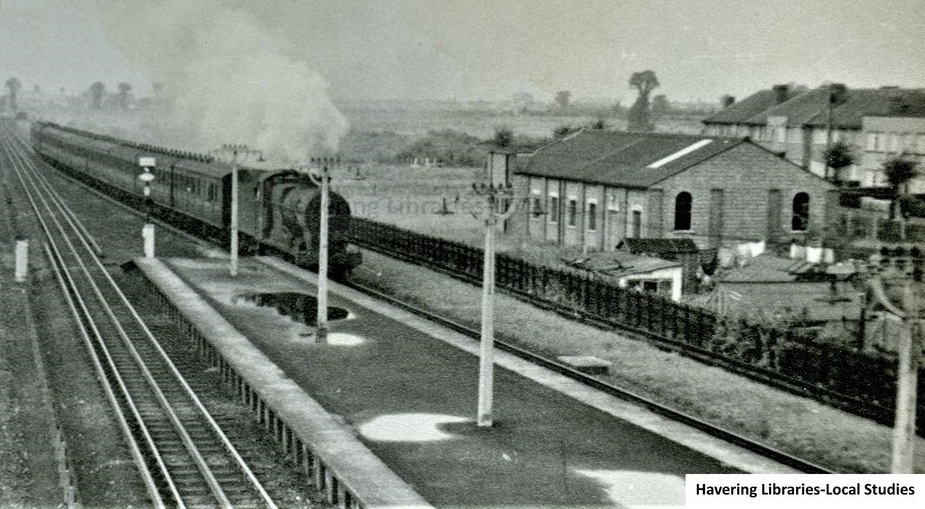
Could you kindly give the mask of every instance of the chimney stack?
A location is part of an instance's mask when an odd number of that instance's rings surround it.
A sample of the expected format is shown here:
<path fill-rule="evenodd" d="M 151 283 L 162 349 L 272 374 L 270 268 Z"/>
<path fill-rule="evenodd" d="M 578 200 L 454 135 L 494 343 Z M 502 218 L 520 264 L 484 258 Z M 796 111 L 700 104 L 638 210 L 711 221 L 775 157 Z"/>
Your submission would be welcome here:
<path fill-rule="evenodd" d="M 773 90 L 776 95 L 776 104 L 781 104 L 787 101 L 788 99 L 789 85 L 784 84 L 782 85 L 777 85 L 773 86 Z"/>
<path fill-rule="evenodd" d="M 842 104 L 847 101 L 847 88 L 844 84 L 840 83 L 834 83 L 830 85 L 831 99 L 831 103 L 836 106 Z"/>
<path fill-rule="evenodd" d="M 727 94 L 721 97 L 721 105 L 723 109 L 727 108 L 731 106 L 735 103 L 735 97 Z"/>

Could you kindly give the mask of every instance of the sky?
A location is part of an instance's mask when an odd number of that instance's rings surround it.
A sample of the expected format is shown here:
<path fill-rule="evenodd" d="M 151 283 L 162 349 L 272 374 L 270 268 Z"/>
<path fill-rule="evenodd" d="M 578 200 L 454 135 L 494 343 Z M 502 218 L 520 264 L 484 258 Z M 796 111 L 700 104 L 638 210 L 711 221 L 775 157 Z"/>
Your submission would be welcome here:
<path fill-rule="evenodd" d="M 46 90 L 81 92 L 98 79 L 114 90 L 118 82 L 130 82 L 138 95 L 150 94 L 152 82 L 189 84 L 193 67 L 232 77 L 254 67 L 264 73 L 290 65 L 297 79 L 308 79 L 335 99 L 410 99 L 507 100 L 520 91 L 550 101 L 558 90 L 570 90 L 573 97 L 634 98 L 627 83 L 632 72 L 654 69 L 662 85 L 655 91 L 672 99 L 715 101 L 725 93 L 741 98 L 774 84 L 792 82 L 812 86 L 834 81 L 855 88 L 884 86 L 925 87 L 925 59 L 920 38 L 925 32 L 925 0 L 266 0 L 0 0 L 0 74 L 18 77 L 29 90 L 36 83 Z M 222 60 L 208 61 L 211 52 L 225 53 Z"/>

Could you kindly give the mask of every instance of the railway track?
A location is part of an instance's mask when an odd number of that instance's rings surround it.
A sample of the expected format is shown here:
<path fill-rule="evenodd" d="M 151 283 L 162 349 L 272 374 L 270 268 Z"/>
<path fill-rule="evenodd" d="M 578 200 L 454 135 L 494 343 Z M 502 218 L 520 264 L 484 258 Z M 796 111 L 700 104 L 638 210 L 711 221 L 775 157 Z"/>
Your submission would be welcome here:
<path fill-rule="evenodd" d="M 654 412 L 697 429 L 748 450 L 807 473 L 832 473 L 830 470 L 736 433 L 729 431 L 625 389 L 574 369 L 556 361 L 522 348 L 510 341 L 497 337 L 495 343 L 497 348 L 564 375 L 609 394 L 638 404 Z M 371 296 L 388 302 L 420 316 L 439 323 L 478 341 L 480 335 L 479 331 L 366 286 L 351 281 L 347 286 Z M 174 233 L 198 242 L 203 240 L 183 231 L 179 230 L 166 223 L 158 223 L 168 228 Z M 99 192 L 99 195 L 139 215 L 143 214 Z"/>
<path fill-rule="evenodd" d="M 15 135 L 7 125 L 0 128 L 0 148 L 12 162 L 12 169 L 46 236 L 46 252 L 96 370 L 154 507 L 253 507 L 276 508 L 276 504 L 195 393 L 109 274 L 99 258 L 99 250 L 80 223 L 36 168 L 22 139 Z"/>

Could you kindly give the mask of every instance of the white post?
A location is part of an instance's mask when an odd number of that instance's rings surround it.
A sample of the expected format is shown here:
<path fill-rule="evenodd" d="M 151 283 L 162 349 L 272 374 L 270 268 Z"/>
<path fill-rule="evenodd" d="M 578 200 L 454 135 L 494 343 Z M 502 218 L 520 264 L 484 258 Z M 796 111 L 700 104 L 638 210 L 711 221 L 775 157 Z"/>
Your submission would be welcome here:
<path fill-rule="evenodd" d="M 513 189 L 508 185 L 483 185 L 481 187 L 473 186 L 475 192 L 485 198 L 485 207 L 484 218 L 486 230 L 484 243 L 482 317 L 481 329 L 477 423 L 479 427 L 493 427 L 493 355 L 494 347 L 493 324 L 493 313 L 495 286 L 495 229 L 499 221 L 504 221 L 512 215 L 516 207 L 516 201 L 513 195 Z"/>
<path fill-rule="evenodd" d="M 233 150 L 232 171 L 230 226 L 231 233 L 230 240 L 230 276 L 235 277 L 238 273 L 238 244 L 239 236 L 238 232 L 239 226 L 238 219 L 239 197 L 238 167 L 237 160 L 238 151 Z"/>
<path fill-rule="evenodd" d="M 918 310 L 915 304 L 912 283 L 908 279 L 903 282 L 903 310 L 906 314 L 898 343 L 897 391 L 893 437 L 891 473 L 898 474 L 913 474 L 914 464 L 917 390 L 919 359 L 922 347 L 918 340 L 921 333 L 919 329 Z"/>
<path fill-rule="evenodd" d="M 25 239 L 16 240 L 15 251 L 15 281 L 20 283 L 25 281 L 28 271 L 28 249 L 29 241 Z"/>
<path fill-rule="evenodd" d="M 229 224 L 230 234 L 230 263 L 229 272 L 232 277 L 237 276 L 238 272 L 239 244 L 239 203 L 240 199 L 239 192 L 239 155 L 243 155 L 245 158 L 250 155 L 258 155 L 262 160 L 262 151 L 248 148 L 246 144 L 224 144 L 221 149 L 213 151 L 213 153 L 225 153 L 230 152 L 232 155 L 231 195 L 230 218 Z"/>
<path fill-rule="evenodd" d="M 480 342 L 480 360 L 477 423 L 478 427 L 489 427 L 493 425 L 492 409 L 493 405 L 493 351 L 494 347 L 493 322 L 494 270 L 494 229 L 495 223 L 492 209 L 493 198 L 490 194 L 487 199 L 489 203 L 486 221 L 486 231 L 484 243 L 482 313 L 482 318 Z"/>
<path fill-rule="evenodd" d="M 155 258 L 155 229 L 153 224 L 148 223 L 143 226 L 142 235 L 144 242 L 144 256 L 147 258 Z"/>
<path fill-rule="evenodd" d="M 328 246 L 329 178 L 329 170 L 326 162 L 322 169 L 320 186 L 321 190 L 319 237 L 318 295 L 317 326 L 316 336 L 322 341 L 327 335 L 327 316 L 328 308 L 327 304 L 328 268 Z"/>

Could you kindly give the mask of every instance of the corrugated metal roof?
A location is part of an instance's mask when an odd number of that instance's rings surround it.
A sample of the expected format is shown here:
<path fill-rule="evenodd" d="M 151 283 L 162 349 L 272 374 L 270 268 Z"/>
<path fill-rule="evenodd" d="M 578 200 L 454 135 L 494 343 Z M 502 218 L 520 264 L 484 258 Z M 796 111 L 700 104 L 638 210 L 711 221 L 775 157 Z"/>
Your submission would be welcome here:
<path fill-rule="evenodd" d="M 637 188 L 645 188 L 744 142 L 738 139 L 670 134 L 634 133 L 594 130 L 585 130 L 556 141 L 538 149 L 531 157 L 526 166 L 516 168 L 515 173 Z M 657 162 L 663 163 L 657 167 L 648 167 Z"/>

